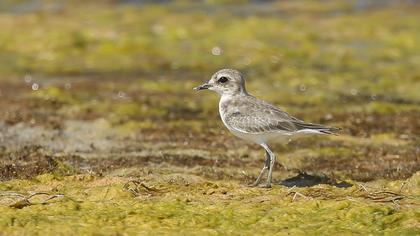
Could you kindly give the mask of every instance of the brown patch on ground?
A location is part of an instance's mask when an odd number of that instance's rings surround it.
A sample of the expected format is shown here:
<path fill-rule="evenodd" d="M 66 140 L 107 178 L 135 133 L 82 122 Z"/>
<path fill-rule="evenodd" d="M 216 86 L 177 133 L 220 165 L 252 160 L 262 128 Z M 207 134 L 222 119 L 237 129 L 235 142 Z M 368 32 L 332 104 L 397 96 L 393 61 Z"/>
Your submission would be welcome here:
<path fill-rule="evenodd" d="M 4 147 L 0 149 L 0 180 L 6 180 L 14 178 L 30 178 L 40 174 L 58 171 L 62 174 L 69 174 L 73 173 L 73 169 L 66 169 L 62 164 L 63 160 L 68 166 L 80 166 L 81 158 L 75 155 L 71 155 L 60 157 L 56 157 L 45 152 L 41 146 L 24 146 L 23 148 L 13 151 L 6 151 Z"/>
<path fill-rule="evenodd" d="M 0 175 L 2 180 L 17 178 L 29 178 L 40 174 L 53 172 L 65 175 L 79 173 L 92 173 L 96 175 L 105 175 L 116 170 L 127 168 L 134 168 L 145 171 L 134 173 L 134 176 L 141 176 L 151 172 L 168 171 L 183 173 L 192 173 L 212 180 L 233 179 L 243 182 L 251 182 L 263 164 L 263 159 L 259 157 L 239 157 L 228 155 L 221 155 L 179 154 L 168 152 L 133 152 L 121 153 L 113 152 L 96 156 L 73 155 L 67 154 L 53 154 L 38 146 L 26 146 L 21 149 L 10 152 L 3 149 L 0 154 Z M 379 147 L 365 146 L 355 146 L 353 154 L 331 154 L 327 156 L 311 157 L 305 157 L 299 169 L 285 171 L 279 160 L 275 167 L 275 176 L 292 176 L 300 171 L 327 176 L 333 179 L 342 178 L 360 181 L 369 181 L 382 178 L 389 179 L 404 179 L 409 177 L 420 169 L 416 163 L 420 162 L 418 150 L 413 147 L 408 147 L 400 149 L 384 146 Z M 243 173 L 255 173 L 252 175 Z"/>
<path fill-rule="evenodd" d="M 389 114 L 383 115 L 385 114 L 373 113 L 372 114 L 356 113 L 339 115 L 334 119 L 345 122 L 344 123 L 343 127 L 344 129 L 343 133 L 347 133 L 352 136 L 369 137 L 373 134 L 384 133 L 395 133 L 397 136 L 405 139 L 418 140 L 420 133 L 420 119 L 417 118 L 420 117 L 420 110 L 413 110 L 409 112 L 401 112 Z"/>
<path fill-rule="evenodd" d="M 418 164 L 420 161 L 420 157 L 419 148 L 407 146 L 409 147 L 397 148 L 383 145 L 379 147 L 367 146 L 352 146 L 352 152 L 349 154 L 333 154 L 326 156 L 322 156 L 315 158 L 305 158 L 304 164 L 302 170 L 310 172 L 323 173 L 334 176 L 334 175 L 343 176 L 358 181 L 369 181 L 382 178 L 395 180 L 408 178 L 413 174 L 420 170 L 420 166 Z"/>
<path fill-rule="evenodd" d="M 155 168 L 169 170 L 174 169 L 199 175 L 212 179 L 235 179 L 241 181 L 251 181 L 262 167 L 263 161 L 263 153 L 260 147 L 252 145 L 247 149 L 259 155 L 241 154 L 235 150 L 246 145 L 228 133 L 220 122 L 202 121 L 197 109 L 181 107 L 167 110 L 164 115 L 157 117 L 140 114 L 118 119 L 118 124 L 128 121 L 143 121 L 147 120 L 161 124 L 157 127 L 145 128 L 135 134 L 122 139 L 111 132 L 102 137 L 109 144 L 120 142 L 124 144 L 112 148 L 105 154 L 94 145 L 84 150 L 87 154 L 72 152 L 58 154 L 51 151 L 53 147 L 17 143 L 18 148 L 13 150 L 5 146 L 0 149 L 0 179 L 29 178 L 43 173 L 58 172 L 65 174 L 82 173 L 88 171 L 102 175 L 120 169 L 133 167 L 151 169 Z M 420 126 L 420 111 L 414 110 L 387 114 L 363 113 L 334 114 L 334 119 L 343 129 L 343 134 L 352 137 L 370 137 L 377 134 L 390 133 L 397 139 L 407 141 L 408 145 L 398 147 L 383 145 L 358 145 L 335 141 L 309 139 L 300 141 L 280 150 L 279 154 L 290 153 L 299 149 L 315 147 L 337 149 L 341 147 L 352 149 L 351 153 L 333 153 L 315 158 L 305 157 L 297 169 L 285 171 L 280 160 L 276 166 L 276 176 L 288 177 L 296 175 L 300 171 L 327 175 L 334 178 L 335 174 L 339 176 L 361 181 L 367 181 L 379 178 L 396 179 L 407 178 L 420 169 L 419 149 L 412 144 L 418 141 Z M 59 131 L 50 139 L 59 139 L 64 131 L 64 136 L 83 137 L 75 131 L 65 133 L 66 121 L 73 120 L 88 122 L 107 115 L 107 111 L 87 109 L 74 113 L 57 112 L 70 104 L 54 99 L 46 99 L 34 97 L 30 84 L 22 82 L 2 82 L 8 90 L 2 89 L 0 104 L 0 120 L 8 127 L 18 124 L 44 127 L 44 132 Z M 127 84 L 118 84 L 112 78 L 98 84 L 96 80 L 84 80 L 72 84 L 71 98 L 83 103 L 91 100 L 115 102 L 122 102 L 115 98 L 118 91 L 127 88 Z M 152 107 L 160 105 L 161 93 L 137 89 L 125 89 L 130 101 Z M 201 121 L 201 126 L 195 129 L 166 126 L 168 121 Z M 169 150 L 186 150 L 191 149 L 208 151 L 207 155 L 178 153 Z M 169 98 L 183 98 L 187 94 L 177 94 L 169 93 Z M 216 110 L 209 117 L 218 119 Z M 92 140 L 81 140 L 88 146 Z M 321 123 L 328 123 L 328 120 L 320 120 Z M 62 82 L 58 87 L 64 90 Z M 231 150 L 230 154 L 222 150 Z M 127 80 L 128 85 L 134 81 Z M 18 129 L 24 133 L 26 129 Z"/>
<path fill-rule="evenodd" d="M 50 127 L 54 129 L 59 129 L 61 126 L 61 118 L 56 114 L 56 110 L 62 106 L 56 102 L 52 102 L 47 106 L 42 102 L 35 100 L 29 100 L 25 102 L 15 101 L 7 102 L 7 109 L 3 109 L 0 115 L 6 124 L 13 125 L 21 122 L 28 123 L 33 125 L 38 124 L 36 125 L 42 124 L 47 127 Z"/>

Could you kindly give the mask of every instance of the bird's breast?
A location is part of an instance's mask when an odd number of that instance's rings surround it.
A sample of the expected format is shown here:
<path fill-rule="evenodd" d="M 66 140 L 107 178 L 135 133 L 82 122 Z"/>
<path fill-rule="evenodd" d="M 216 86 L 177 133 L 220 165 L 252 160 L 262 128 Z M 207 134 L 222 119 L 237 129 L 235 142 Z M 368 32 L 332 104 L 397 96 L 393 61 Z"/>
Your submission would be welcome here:
<path fill-rule="evenodd" d="M 222 120 L 225 126 L 230 130 L 234 129 L 229 125 L 229 120 L 231 116 L 235 114 L 239 114 L 240 112 L 235 103 L 233 99 L 229 96 L 222 96 L 219 103 L 219 113 Z"/>

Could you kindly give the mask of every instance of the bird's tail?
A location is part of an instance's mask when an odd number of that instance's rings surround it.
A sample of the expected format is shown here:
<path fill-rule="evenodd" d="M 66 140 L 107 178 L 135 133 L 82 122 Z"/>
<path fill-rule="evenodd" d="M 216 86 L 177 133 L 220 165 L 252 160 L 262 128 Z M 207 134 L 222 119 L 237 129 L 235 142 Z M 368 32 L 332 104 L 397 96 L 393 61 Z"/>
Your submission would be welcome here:
<path fill-rule="evenodd" d="M 301 122 L 298 122 L 294 123 L 295 127 L 299 130 L 297 131 L 313 131 L 317 133 L 327 134 L 331 134 L 335 135 L 339 134 L 337 133 L 342 130 L 341 128 L 324 126 L 325 125 L 316 124 Z"/>

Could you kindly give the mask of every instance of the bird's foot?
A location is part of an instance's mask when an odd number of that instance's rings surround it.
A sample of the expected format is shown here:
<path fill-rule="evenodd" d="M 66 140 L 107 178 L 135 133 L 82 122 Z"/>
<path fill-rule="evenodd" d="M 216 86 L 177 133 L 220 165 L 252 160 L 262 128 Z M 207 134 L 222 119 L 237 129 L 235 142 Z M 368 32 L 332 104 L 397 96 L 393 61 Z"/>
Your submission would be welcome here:
<path fill-rule="evenodd" d="M 251 184 L 246 185 L 249 187 L 258 187 L 259 183 L 259 181 L 256 181 Z"/>
<path fill-rule="evenodd" d="M 271 188 L 272 187 L 271 183 L 267 183 L 261 186 L 263 188 Z"/>
<path fill-rule="evenodd" d="M 246 185 L 249 187 L 255 187 L 266 188 L 270 188 L 273 186 L 270 184 L 266 184 L 260 185 L 259 183 L 255 183 L 255 182 L 251 184 Z"/>

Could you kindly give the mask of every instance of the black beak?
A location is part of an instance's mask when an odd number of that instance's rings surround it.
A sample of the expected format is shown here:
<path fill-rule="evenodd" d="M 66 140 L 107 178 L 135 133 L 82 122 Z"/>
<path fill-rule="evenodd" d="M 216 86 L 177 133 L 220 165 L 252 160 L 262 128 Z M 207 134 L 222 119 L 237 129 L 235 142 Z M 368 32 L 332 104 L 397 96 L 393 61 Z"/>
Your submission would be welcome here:
<path fill-rule="evenodd" d="M 203 90 L 208 89 L 213 86 L 207 83 L 205 83 L 201 85 L 194 88 L 194 90 Z"/>

